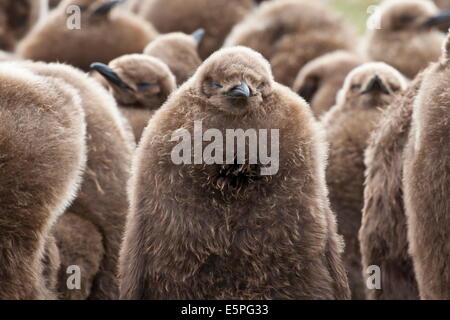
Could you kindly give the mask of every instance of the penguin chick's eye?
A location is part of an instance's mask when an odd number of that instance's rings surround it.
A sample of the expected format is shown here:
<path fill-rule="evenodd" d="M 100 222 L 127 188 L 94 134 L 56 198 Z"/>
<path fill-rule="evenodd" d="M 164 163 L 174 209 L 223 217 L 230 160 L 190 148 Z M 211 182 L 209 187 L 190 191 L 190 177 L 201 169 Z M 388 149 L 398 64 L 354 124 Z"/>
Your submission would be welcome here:
<path fill-rule="evenodd" d="M 139 91 L 144 92 L 142 91 L 147 91 L 151 88 L 157 85 L 154 83 L 149 83 L 141 82 L 143 83 L 138 83 L 137 86 Z"/>
<path fill-rule="evenodd" d="M 357 90 L 361 89 L 361 85 L 357 84 L 355 84 L 351 86 L 352 91 L 353 90 Z"/>
<path fill-rule="evenodd" d="M 399 19 L 402 24 L 408 24 L 414 21 L 414 17 L 407 15 L 403 15 L 405 16 L 401 16 L 400 19 Z"/>
<path fill-rule="evenodd" d="M 396 92 L 400 90 L 400 88 L 395 86 L 392 86 L 391 84 L 391 88 L 393 92 Z"/>
<path fill-rule="evenodd" d="M 257 88 L 258 89 L 263 89 L 265 87 L 265 83 L 263 82 L 259 84 Z"/>
<path fill-rule="evenodd" d="M 224 87 L 219 83 L 212 81 L 211 83 L 212 87 L 217 89 L 222 88 Z"/>

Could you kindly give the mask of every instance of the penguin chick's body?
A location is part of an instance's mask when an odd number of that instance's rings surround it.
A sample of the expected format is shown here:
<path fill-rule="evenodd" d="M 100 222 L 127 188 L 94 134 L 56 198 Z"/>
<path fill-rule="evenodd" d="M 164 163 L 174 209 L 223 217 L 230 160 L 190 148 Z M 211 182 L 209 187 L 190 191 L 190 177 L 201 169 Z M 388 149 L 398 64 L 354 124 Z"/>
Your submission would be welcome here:
<path fill-rule="evenodd" d="M 158 58 L 165 63 L 166 63 L 175 76 L 178 85 L 182 84 L 190 78 L 195 72 L 202 62 L 198 52 L 198 47 L 201 43 L 204 31 L 200 30 L 191 35 L 189 35 L 182 33 L 172 33 L 159 36 L 146 47 L 144 51 L 144 54 Z"/>
<path fill-rule="evenodd" d="M 293 85 L 293 90 L 306 100 L 310 105 L 316 117 L 319 117 L 336 104 L 336 97 L 338 92 L 342 87 L 349 72 L 363 63 L 363 59 L 355 54 L 350 52 L 342 51 L 336 51 L 322 56 L 313 60 L 305 65 L 300 71 Z"/>
<path fill-rule="evenodd" d="M 404 209 L 402 179 L 403 173 L 403 154 L 410 128 L 413 104 L 422 80 L 423 75 L 419 74 L 404 92 L 398 95 L 386 110 L 380 119 L 378 127 L 371 136 L 365 155 L 364 163 L 366 168 L 365 179 L 363 215 L 359 235 L 362 259 L 363 271 L 374 265 L 379 266 L 382 273 L 381 282 L 381 288 L 366 291 L 366 298 L 373 300 L 418 300 L 419 296 L 412 263 L 408 251 L 407 228 Z"/>
<path fill-rule="evenodd" d="M 83 298 L 96 299 L 114 299 L 118 297 L 118 286 L 117 269 L 120 246 L 124 230 L 128 205 L 126 190 L 126 184 L 128 180 L 131 157 L 134 147 L 131 135 L 125 128 L 125 121 L 121 116 L 113 97 L 94 79 L 89 78 L 86 74 L 70 66 L 61 64 L 30 63 L 26 61 L 24 65 L 35 73 L 68 83 L 78 90 L 82 101 L 82 106 L 86 114 L 87 132 L 87 166 L 83 176 L 83 182 L 74 203 L 65 211 L 76 215 L 88 223 L 78 223 L 72 226 L 72 234 L 64 236 L 72 238 L 71 246 L 59 250 L 72 250 L 73 255 L 65 254 L 60 258 L 78 256 L 78 261 L 85 261 L 90 262 L 100 257 L 101 263 L 99 270 L 95 275 L 90 292 Z M 82 249 L 82 243 L 78 241 L 80 232 L 76 227 L 86 225 L 94 226 L 101 235 L 102 245 L 98 244 L 99 235 L 95 233 L 89 234 L 91 240 L 84 242 L 87 246 Z M 67 297 L 74 293 L 65 286 L 66 292 L 59 292 L 62 296 Z M 94 263 L 79 267 L 90 272 Z M 63 265 L 75 265 L 72 261 L 63 261 Z M 56 239 L 58 243 L 63 243 L 61 239 Z M 65 238 L 64 243 L 71 243 Z"/>
<path fill-rule="evenodd" d="M 109 67 L 103 64 L 95 63 L 92 65 L 93 69 L 99 72 L 107 81 L 111 91 L 121 110 L 128 120 L 133 130 L 136 142 L 138 142 L 151 117 L 160 106 L 165 102 L 167 98 L 176 88 L 175 78 L 167 66 L 157 58 L 137 54 L 121 56 L 110 62 Z"/>
<path fill-rule="evenodd" d="M 155 38 L 157 33 L 151 25 L 135 16 L 123 10 L 112 10 L 115 4 L 121 2 L 116 0 L 66 0 L 50 13 L 46 20 L 37 26 L 32 31 L 20 44 L 18 48 L 19 54 L 25 58 L 37 61 L 52 62 L 64 62 L 87 71 L 91 63 L 96 61 L 106 63 L 122 55 L 132 53 L 141 53 L 149 42 Z M 67 15 L 67 10 L 73 15 Z M 78 13 L 81 18 L 77 21 Z M 81 12 L 76 11 L 81 9 Z"/>
<path fill-rule="evenodd" d="M 382 61 L 394 67 L 407 77 L 412 79 L 430 63 L 438 59 L 441 52 L 441 46 L 446 36 L 437 28 L 440 24 L 450 20 L 450 15 L 447 13 L 440 13 L 436 6 L 430 0 L 385 0 L 380 7 L 379 16 L 377 22 L 380 27 L 371 29 L 366 36 L 364 43 L 364 51 L 368 58 L 375 61 Z"/>
<path fill-rule="evenodd" d="M 337 50 L 352 50 L 356 35 L 351 26 L 324 5 L 316 1 L 281 0 L 263 3 L 239 24 L 235 26 L 225 42 L 225 46 L 245 45 L 261 53 L 271 63 L 276 81 L 288 86 L 292 86 L 299 71 L 308 62 L 324 54 Z"/>
<path fill-rule="evenodd" d="M 199 49 L 200 55 L 202 59 L 206 59 L 208 56 L 221 47 L 226 37 L 234 25 L 241 21 L 255 6 L 254 0 L 216 0 L 212 1 L 198 0 L 173 0 L 169 1 L 163 0 L 151 0 L 141 5 L 140 13 L 145 19 L 153 24 L 160 33 L 183 32 L 189 34 L 202 27 L 206 32 L 205 38 Z"/>
<path fill-rule="evenodd" d="M 410 245 L 410 252 L 413 262 L 421 299 L 434 300 L 450 300 L 450 244 L 448 240 L 450 236 L 450 98 L 448 87 L 448 82 L 450 78 L 450 37 L 445 44 L 441 59 L 426 71 L 413 108 L 413 117 L 411 131 L 405 152 L 404 177 L 405 207 L 408 225 L 408 238 Z"/>
<path fill-rule="evenodd" d="M 48 288 L 49 282 L 45 281 L 44 258 L 45 245 L 49 230 L 54 222 L 70 203 L 76 194 L 86 159 L 84 114 L 76 91 L 69 86 L 41 77 L 21 68 L 3 63 L 0 67 L 0 226 L 0 299 L 51 299 L 56 298 Z"/>
<path fill-rule="evenodd" d="M 347 281 L 340 257 L 342 242 L 336 231 L 335 218 L 329 209 L 324 178 L 325 146 L 320 129 L 306 103 L 290 90 L 273 81 L 269 64 L 259 54 L 248 48 L 238 47 L 218 51 L 205 61 L 193 77 L 180 88 L 152 118 L 135 156 L 130 194 L 131 206 L 121 258 L 121 299 L 344 299 L 350 297 Z M 216 157 L 216 164 L 175 164 L 173 158 L 175 145 L 173 135 L 192 134 L 195 126 L 194 121 L 201 121 L 204 129 L 213 129 L 216 134 L 225 134 L 226 129 L 266 129 L 274 142 L 275 130 L 279 129 L 280 143 L 271 143 L 272 156 L 277 153 L 275 149 L 279 146 L 279 168 L 269 174 L 269 165 L 262 165 L 261 158 L 256 165 L 244 160 L 240 165 L 232 153 L 229 164 L 221 164 L 224 159 Z M 220 139 L 218 150 L 224 147 Z M 261 141 L 261 149 L 267 146 Z"/>
<path fill-rule="evenodd" d="M 367 63 L 353 70 L 347 77 L 343 88 L 339 95 L 337 104 L 323 117 L 322 122 L 327 132 L 327 138 L 330 145 L 329 164 L 326 173 L 330 194 L 330 200 L 332 209 L 337 215 L 339 231 L 344 237 L 346 246 L 343 258 L 349 273 L 349 280 L 353 299 L 363 299 L 365 295 L 362 275 L 361 260 L 358 237 L 361 221 L 361 213 L 363 206 L 364 162 L 364 153 L 371 133 L 375 128 L 381 114 L 381 109 L 387 106 L 393 99 L 395 92 L 402 90 L 406 87 L 406 81 L 399 72 L 383 63 Z"/>

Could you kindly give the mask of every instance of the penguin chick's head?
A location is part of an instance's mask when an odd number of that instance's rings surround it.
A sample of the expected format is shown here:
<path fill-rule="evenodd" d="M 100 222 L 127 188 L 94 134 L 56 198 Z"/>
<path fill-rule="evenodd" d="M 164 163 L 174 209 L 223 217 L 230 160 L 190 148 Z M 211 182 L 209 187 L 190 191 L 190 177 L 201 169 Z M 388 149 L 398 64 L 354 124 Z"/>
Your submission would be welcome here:
<path fill-rule="evenodd" d="M 379 28 L 375 28 L 376 32 L 386 32 L 390 33 L 395 32 L 406 32 L 410 31 L 415 32 L 426 32 L 433 28 L 437 28 L 441 25 L 450 22 L 450 11 L 439 12 L 438 8 L 430 0 L 388 0 L 381 5 L 379 16 Z"/>
<path fill-rule="evenodd" d="M 126 0 L 66 0 L 60 4 L 59 8 L 63 8 L 64 12 L 74 13 L 77 7 L 83 18 L 87 18 L 91 22 L 103 21 L 107 18 L 112 10 L 118 5 L 124 2 Z M 70 11 L 69 9 L 75 9 Z"/>
<path fill-rule="evenodd" d="M 269 63 L 257 52 L 245 47 L 232 47 L 218 51 L 209 57 L 199 68 L 193 78 L 195 88 L 201 97 L 206 99 L 208 104 L 218 108 L 222 112 L 233 115 L 239 115 L 247 113 L 258 108 L 267 96 L 272 93 L 273 78 Z"/>
<path fill-rule="evenodd" d="M 106 79 L 117 102 L 124 107 L 128 106 L 144 108 L 150 110 L 158 109 L 165 101 L 171 92 L 176 89 L 175 79 L 167 66 L 157 58 L 147 56 L 138 54 L 131 54 L 122 56 L 112 61 L 107 65 L 100 63 L 92 63 L 91 68 L 97 71 Z"/>
<path fill-rule="evenodd" d="M 354 69 L 347 77 L 339 95 L 338 104 L 353 107 L 375 108 L 385 106 L 391 102 L 395 94 L 404 90 L 407 86 L 407 81 L 396 69 L 384 63 L 374 62 L 370 62 L 362 65 Z"/>

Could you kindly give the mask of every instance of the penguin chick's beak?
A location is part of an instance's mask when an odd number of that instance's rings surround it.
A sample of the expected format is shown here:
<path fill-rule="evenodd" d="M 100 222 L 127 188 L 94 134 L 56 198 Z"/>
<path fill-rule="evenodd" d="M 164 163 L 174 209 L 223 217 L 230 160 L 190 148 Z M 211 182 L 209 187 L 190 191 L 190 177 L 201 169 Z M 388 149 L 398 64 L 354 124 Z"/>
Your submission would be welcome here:
<path fill-rule="evenodd" d="M 93 13 L 95 15 L 105 15 L 109 13 L 115 6 L 123 2 L 125 0 L 110 0 L 96 9 Z"/>
<path fill-rule="evenodd" d="M 91 69 L 95 70 L 101 74 L 107 81 L 115 85 L 120 88 L 135 91 L 123 81 L 110 67 L 102 63 L 97 62 L 90 65 Z"/>
<path fill-rule="evenodd" d="M 360 93 L 363 94 L 367 94 L 372 92 L 376 90 L 385 94 L 389 94 L 389 90 L 388 89 L 378 75 L 375 75 L 369 82 L 365 90 Z"/>
<path fill-rule="evenodd" d="M 225 94 L 228 96 L 238 98 L 249 98 L 252 96 L 251 93 L 250 89 L 245 81 L 244 81 L 239 85 L 234 87 Z"/>
<path fill-rule="evenodd" d="M 205 30 L 201 28 L 192 33 L 191 35 L 194 39 L 197 45 L 197 47 L 200 46 L 201 43 L 205 35 Z"/>
<path fill-rule="evenodd" d="M 442 12 L 441 12 L 437 15 L 429 19 L 424 23 L 424 27 L 432 27 L 437 26 L 441 24 L 450 22 L 450 11 L 444 11 Z"/>

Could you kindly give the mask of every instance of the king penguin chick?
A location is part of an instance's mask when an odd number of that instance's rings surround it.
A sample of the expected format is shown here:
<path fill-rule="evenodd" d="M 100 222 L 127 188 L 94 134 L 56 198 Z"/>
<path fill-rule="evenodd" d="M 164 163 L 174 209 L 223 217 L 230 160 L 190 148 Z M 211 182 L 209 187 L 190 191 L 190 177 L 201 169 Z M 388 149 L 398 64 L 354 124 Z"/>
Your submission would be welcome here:
<path fill-rule="evenodd" d="M 385 0 L 379 8 L 378 24 L 380 26 L 369 31 L 364 42 L 363 50 L 369 59 L 377 61 L 382 61 L 393 66 L 408 78 L 413 79 L 419 72 L 427 67 L 429 63 L 437 60 L 440 55 L 440 48 L 446 36 L 437 28 L 440 24 L 450 20 L 450 14 L 446 12 L 439 12 L 438 8 L 429 0 Z"/>
<path fill-rule="evenodd" d="M 335 218 L 328 205 L 325 177 L 326 146 L 319 124 L 315 121 L 308 105 L 291 90 L 274 82 L 269 63 L 258 53 L 248 48 L 236 47 L 218 51 L 207 59 L 188 82 L 175 92 L 150 121 L 135 155 L 130 186 L 131 207 L 120 261 L 121 287 L 121 299 L 344 299 L 349 297 L 348 283 L 341 259 L 342 242 L 336 231 Z M 271 136 L 271 153 L 277 163 L 275 167 L 253 153 L 243 154 L 232 147 L 227 150 L 227 160 L 224 164 L 225 137 L 232 130 L 243 130 L 256 139 L 257 131 Z M 216 144 L 214 150 L 205 148 L 204 162 L 196 155 L 195 165 L 189 157 L 184 164 L 173 160 L 177 147 L 174 142 L 181 137 L 191 151 L 191 134 L 201 135 L 203 127 L 205 135 L 213 134 Z M 244 139 L 238 149 L 258 144 Z M 260 150 L 268 150 L 267 140 L 260 139 Z M 196 149 L 202 149 L 202 142 L 194 141 Z"/>
<path fill-rule="evenodd" d="M 49 231 L 58 216 L 62 213 L 75 197 L 86 161 L 85 131 L 86 125 L 78 94 L 73 88 L 67 85 L 38 76 L 25 69 L 3 63 L 0 67 L 0 210 L 0 299 L 55 299 L 54 294 L 48 289 L 43 264 L 46 239 Z"/>
<path fill-rule="evenodd" d="M 205 59 L 211 54 L 222 46 L 226 37 L 234 25 L 241 21 L 255 6 L 254 0 L 216 0 L 212 1 L 202 0 L 191 0 L 187 1 L 183 0 L 150 0 L 142 4 L 140 11 L 141 16 L 154 25 L 161 33 L 182 32 L 189 34 L 200 28 L 204 28 L 206 32 L 204 40 L 199 49 L 201 58 Z"/>
<path fill-rule="evenodd" d="M 202 62 L 198 52 L 198 48 L 204 38 L 205 32 L 202 28 L 189 35 L 182 33 L 171 33 L 159 36 L 146 47 L 144 51 L 144 54 L 158 58 L 165 63 L 166 63 L 176 78 L 178 86 L 182 84 L 190 78 L 195 72 Z"/>
<path fill-rule="evenodd" d="M 72 254 L 64 254 L 60 258 L 77 256 L 81 258 L 76 261 L 85 261 L 89 263 L 85 268 L 84 272 L 91 272 L 97 258 L 101 257 L 101 263 L 98 272 L 94 274 L 91 289 L 84 298 L 93 299 L 114 299 L 118 297 L 118 284 L 117 271 L 119 252 L 125 225 L 128 203 L 126 189 L 134 146 L 131 135 L 125 128 L 125 122 L 120 113 L 113 98 L 98 82 L 79 70 L 67 65 L 24 62 L 22 64 L 37 74 L 53 78 L 58 81 L 68 83 L 79 91 L 83 108 L 86 114 L 87 132 L 87 167 L 83 175 L 83 182 L 75 200 L 65 213 L 78 216 L 78 223 L 72 229 L 73 234 L 65 236 L 73 240 L 57 239 L 59 243 L 68 243 L 69 247 L 65 247 L 59 250 L 72 250 Z M 88 222 L 91 229 L 95 228 L 101 236 L 102 246 L 86 243 L 87 247 L 79 248 L 83 243 L 79 241 L 80 233 L 79 227 L 87 226 Z M 64 297 L 71 297 L 74 290 L 68 290 L 67 286 L 63 286 L 66 291 L 59 293 Z M 100 236 L 91 234 L 91 242 L 98 240 Z M 62 261 L 62 265 L 74 265 L 73 261 Z M 76 221 L 68 217 L 67 221 Z M 84 219 L 87 223 L 79 222 Z"/>
<path fill-rule="evenodd" d="M 391 67 L 383 63 L 367 63 L 353 70 L 346 79 L 343 88 L 338 95 L 338 103 L 323 117 L 322 122 L 327 132 L 327 136 L 330 147 L 329 165 L 326 172 L 327 182 L 329 187 L 331 207 L 337 214 L 339 232 L 343 234 L 345 242 L 344 262 L 349 273 L 349 281 L 353 299 L 361 299 L 365 297 L 364 282 L 362 278 L 361 258 L 358 237 L 361 221 L 361 212 L 363 207 L 364 163 L 364 153 L 371 133 L 375 128 L 381 115 L 381 109 L 389 105 L 396 93 L 406 88 L 406 81 L 400 73 Z"/>
<path fill-rule="evenodd" d="M 263 54 L 271 63 L 276 81 L 288 86 L 292 86 L 297 74 L 304 65 L 315 58 L 332 51 L 341 50 L 352 50 L 356 36 L 355 31 L 342 19 L 324 5 L 318 1 L 279 0 L 263 3 L 239 24 L 235 26 L 225 42 L 225 46 L 245 45 Z"/>
<path fill-rule="evenodd" d="M 36 26 L 28 36 L 18 45 L 18 53 L 26 59 L 48 62 L 64 62 L 85 70 L 89 70 L 90 64 L 96 61 L 104 63 L 108 63 L 115 58 L 130 53 L 141 53 L 150 41 L 154 39 L 157 34 L 153 27 L 143 20 L 123 10 L 112 10 L 121 0 L 65 0 L 56 9 L 52 11 L 44 22 Z M 79 21 L 77 19 L 78 10 L 81 10 Z M 67 9 L 73 15 L 67 15 Z"/>
<path fill-rule="evenodd" d="M 311 61 L 304 66 L 300 71 L 293 85 L 293 90 L 306 100 L 310 105 L 316 117 L 319 117 L 336 104 L 336 96 L 338 92 L 342 87 L 349 72 L 363 63 L 363 59 L 357 55 L 353 53 L 345 51 L 336 51 L 322 56 Z"/>
<path fill-rule="evenodd" d="M 365 152 L 364 162 L 366 166 L 364 196 L 364 205 L 359 236 L 362 259 L 363 273 L 368 276 L 367 270 L 371 266 L 379 266 L 382 273 L 381 280 L 381 288 L 366 289 L 366 298 L 373 300 L 419 300 L 419 295 L 411 258 L 408 253 L 407 227 L 404 209 L 402 180 L 403 170 L 403 154 L 410 128 L 413 104 L 422 80 L 422 74 L 419 74 L 404 92 L 396 97 L 380 118 L 377 129 L 372 134 Z"/>
<path fill-rule="evenodd" d="M 428 300 L 450 300 L 450 244 L 448 240 L 450 236 L 450 95 L 448 88 L 448 83 L 450 79 L 450 36 L 443 47 L 443 54 L 439 62 L 435 63 L 425 74 L 414 105 L 411 131 L 405 152 L 404 181 L 405 207 L 408 225 L 408 238 L 410 245 L 410 251 L 419 288 L 420 298 Z"/>
<path fill-rule="evenodd" d="M 94 63 L 91 67 L 98 72 L 108 81 L 109 87 L 121 110 L 128 120 L 133 130 L 136 142 L 139 142 L 141 135 L 149 120 L 158 108 L 165 102 L 168 97 L 176 88 L 175 78 L 167 66 L 157 58 L 137 54 L 121 56 L 110 62 L 109 66 L 99 63 Z"/>

